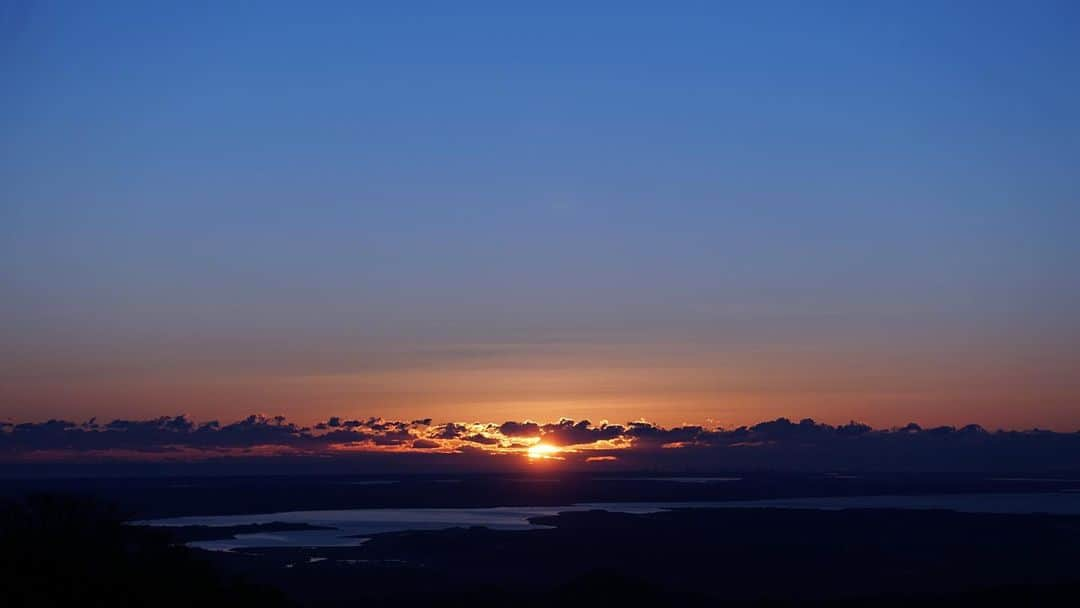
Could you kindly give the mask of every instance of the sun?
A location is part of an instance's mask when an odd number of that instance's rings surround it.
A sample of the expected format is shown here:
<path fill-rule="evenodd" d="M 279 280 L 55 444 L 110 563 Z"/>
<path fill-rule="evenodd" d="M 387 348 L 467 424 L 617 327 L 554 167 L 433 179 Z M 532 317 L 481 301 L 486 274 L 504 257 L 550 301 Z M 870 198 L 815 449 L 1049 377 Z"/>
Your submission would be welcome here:
<path fill-rule="evenodd" d="M 529 447 L 527 451 L 528 457 L 531 459 L 547 459 L 556 458 L 556 456 L 561 450 L 556 446 L 539 443 Z"/>

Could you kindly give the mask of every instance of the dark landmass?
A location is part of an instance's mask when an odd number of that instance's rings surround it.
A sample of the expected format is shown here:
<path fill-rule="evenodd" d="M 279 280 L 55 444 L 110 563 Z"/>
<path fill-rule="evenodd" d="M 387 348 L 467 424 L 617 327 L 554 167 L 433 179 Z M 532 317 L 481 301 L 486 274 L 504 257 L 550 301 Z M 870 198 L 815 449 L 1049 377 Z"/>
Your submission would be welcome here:
<path fill-rule="evenodd" d="M 263 524 L 249 524 L 229 526 L 206 526 L 202 525 L 159 527 L 153 529 L 167 532 L 175 543 L 186 543 L 198 541 L 234 539 L 236 535 L 268 532 L 327 530 L 332 530 L 336 528 L 302 523 L 271 522 Z"/>
<path fill-rule="evenodd" d="M 991 479 L 970 475 L 797 476 L 754 473 L 739 480 L 708 483 L 568 476 L 533 478 L 465 477 L 454 483 L 434 478 L 372 479 L 368 478 L 164 480 L 63 481 L 65 487 L 78 489 L 77 497 L 27 495 L 33 484 L 2 490 L 11 497 L 0 499 L 0 605 L 7 606 L 395 606 L 664 606 L 917 605 L 921 606 L 1074 605 L 1080 589 L 1080 516 L 1004 515 L 908 510 L 680 509 L 644 515 L 583 511 L 533 519 L 549 527 L 521 532 L 471 528 L 377 534 L 361 546 L 312 548 L 279 547 L 215 553 L 185 547 L 180 543 L 256 531 L 319 528 L 279 522 L 257 526 L 165 528 L 125 525 L 121 522 L 150 515 L 278 511 L 300 504 L 307 508 L 375 506 L 488 506 L 496 504 L 554 504 L 600 500 L 703 500 L 803 496 L 1069 490 L 1079 485 L 1067 479 Z M 103 506 L 110 495 L 119 507 Z"/>
<path fill-rule="evenodd" d="M 35 608 L 91 606 L 106 608 L 145 606 L 187 608 L 193 606 L 219 606 L 271 608 L 294 605 L 283 593 L 270 586 L 249 583 L 227 574 L 195 551 L 174 544 L 166 531 L 126 525 L 120 512 L 101 503 L 61 496 L 33 496 L 18 500 L 0 500 L 0 605 L 9 608 Z"/>
<path fill-rule="evenodd" d="M 402 476 L 398 477 L 344 476 L 287 476 L 9 480 L 0 485 L 0 496 L 20 497 L 35 493 L 60 493 L 83 496 L 116 506 L 135 519 L 144 519 L 196 515 L 266 513 L 296 510 L 372 508 L 534 506 L 558 506 L 584 502 L 673 501 L 709 501 L 806 497 L 906 494 L 1006 493 L 1053 492 L 1080 488 L 1080 474 L 1056 477 L 1020 472 L 1008 475 L 965 474 L 864 474 L 844 475 L 723 471 L 711 473 L 719 477 L 733 477 L 737 480 L 702 483 L 679 482 L 676 478 L 661 479 L 649 472 L 611 476 L 538 471 L 531 475 Z"/>
<path fill-rule="evenodd" d="M 478 528 L 380 534 L 359 547 L 252 549 L 242 555 L 216 554 L 209 556 L 225 568 L 258 578 L 267 574 L 290 596 L 301 596 L 312 605 L 339 605 L 334 590 L 346 585 L 361 591 L 369 602 L 436 600 L 426 589 L 454 598 L 481 589 L 493 603 L 519 603 L 526 595 L 556 596 L 580 585 L 595 590 L 600 581 L 625 581 L 649 594 L 678 603 L 701 601 L 796 603 L 881 599 L 924 601 L 934 597 L 956 602 L 1008 585 L 1011 593 L 1051 595 L 1080 587 L 1080 516 L 962 514 L 949 511 L 860 510 L 828 511 L 773 509 L 694 509 L 635 515 L 594 511 L 566 513 L 534 520 L 554 528 L 525 531 L 500 531 Z M 610 589 L 617 598 L 623 590 Z"/>

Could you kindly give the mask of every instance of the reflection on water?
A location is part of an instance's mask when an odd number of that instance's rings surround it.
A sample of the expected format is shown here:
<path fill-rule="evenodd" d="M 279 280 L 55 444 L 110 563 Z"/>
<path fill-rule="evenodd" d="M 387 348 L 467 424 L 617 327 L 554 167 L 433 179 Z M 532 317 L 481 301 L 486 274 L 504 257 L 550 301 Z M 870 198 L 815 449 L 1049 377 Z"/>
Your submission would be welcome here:
<path fill-rule="evenodd" d="M 645 513 L 654 512 L 664 507 L 645 503 L 623 503 L 602 506 L 587 504 L 569 506 L 424 509 L 372 509 L 300 511 L 245 515 L 184 517 L 136 522 L 137 524 L 159 526 L 230 526 L 279 522 L 336 528 L 331 530 L 277 531 L 270 533 L 242 534 L 233 539 L 191 542 L 189 546 L 213 550 L 229 550 L 256 547 L 271 547 L 354 546 L 362 543 L 365 536 L 381 533 L 411 530 L 436 530 L 457 527 L 481 526 L 501 530 L 522 530 L 539 527 L 527 521 L 532 517 L 556 515 L 561 512 L 598 508 L 629 513 Z"/>
<path fill-rule="evenodd" d="M 190 546 L 212 550 L 229 550 L 259 547 L 306 547 L 357 546 L 373 534 L 411 530 L 436 530 L 457 527 L 481 526 L 503 530 L 522 530 L 541 527 L 528 522 L 529 518 L 554 515 L 563 512 L 601 509 L 612 512 L 642 514 L 677 508 L 781 508 L 836 509 L 857 508 L 946 509 L 965 512 L 1080 514 L 1080 492 L 1059 493 L 828 497 L 714 502 L 691 502 L 584 503 L 566 506 L 537 507 L 369 509 L 305 511 L 241 515 L 185 517 L 135 522 L 137 524 L 159 526 L 230 526 L 279 522 L 329 527 L 333 530 L 278 531 L 238 535 L 235 539 L 191 542 Z"/>
<path fill-rule="evenodd" d="M 741 481 L 743 477 L 598 477 L 597 481 L 649 481 L 656 482 L 685 483 L 704 484 L 711 483 L 732 482 Z"/>

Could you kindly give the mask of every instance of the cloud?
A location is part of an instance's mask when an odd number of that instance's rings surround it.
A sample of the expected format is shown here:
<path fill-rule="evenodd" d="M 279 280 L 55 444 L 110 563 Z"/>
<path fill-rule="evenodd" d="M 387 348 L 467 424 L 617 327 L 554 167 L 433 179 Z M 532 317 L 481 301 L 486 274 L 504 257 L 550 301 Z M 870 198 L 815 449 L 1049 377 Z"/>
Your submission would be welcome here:
<path fill-rule="evenodd" d="M 442 439 L 455 439 L 465 434 L 468 430 L 466 426 L 453 423 L 446 423 L 446 424 L 435 427 L 435 432 L 431 434 L 431 438 Z"/>
<path fill-rule="evenodd" d="M 642 421 L 613 424 L 561 419 L 557 422 L 505 421 L 501 423 L 447 422 L 433 425 L 430 419 L 398 421 L 379 418 L 349 419 L 334 417 L 306 428 L 281 417 L 255 414 L 234 422 L 197 422 L 182 414 L 140 420 L 120 419 L 105 423 L 92 419 L 82 423 L 55 419 L 42 422 L 0 424 L 0 462 L 41 462 L 120 457 L 130 460 L 279 457 L 343 458 L 363 453 L 394 455 L 412 451 L 442 458 L 467 455 L 477 459 L 517 454 L 523 456 L 536 439 L 561 448 L 565 466 L 603 462 L 629 469 L 714 470 L 753 468 L 838 470 L 1003 471 L 1063 471 L 1080 469 L 1080 433 L 1058 433 L 1038 430 L 990 432 L 977 425 L 924 428 L 914 423 L 891 429 L 878 429 L 856 422 L 835 426 L 806 419 L 795 422 L 785 417 L 730 429 L 689 425 L 666 427 Z"/>
<path fill-rule="evenodd" d="M 571 446 L 595 443 L 600 441 L 616 439 L 624 433 L 624 427 L 617 425 L 611 425 L 603 424 L 598 427 L 593 427 L 587 419 L 575 423 L 573 420 L 565 418 L 556 423 L 543 425 L 541 439 L 546 443 L 559 446 Z"/>
<path fill-rule="evenodd" d="M 639 421 L 628 423 L 625 434 L 634 440 L 637 445 L 659 446 L 675 444 L 693 444 L 702 443 L 707 444 L 717 438 L 717 433 L 707 431 L 701 426 L 683 426 L 666 429 L 647 422 Z"/>
<path fill-rule="evenodd" d="M 485 435 L 478 433 L 476 433 L 468 436 L 462 437 L 462 440 L 483 445 L 496 445 L 500 443 L 498 438 Z"/>
<path fill-rule="evenodd" d="M 589 463 L 594 462 L 610 462 L 618 460 L 616 456 L 604 455 L 606 456 L 590 456 L 585 458 L 585 462 Z"/>
<path fill-rule="evenodd" d="M 540 433 L 540 427 L 537 423 L 529 421 L 522 422 L 508 421 L 502 424 L 498 427 L 498 431 L 504 436 L 513 438 L 524 437 L 537 437 Z"/>

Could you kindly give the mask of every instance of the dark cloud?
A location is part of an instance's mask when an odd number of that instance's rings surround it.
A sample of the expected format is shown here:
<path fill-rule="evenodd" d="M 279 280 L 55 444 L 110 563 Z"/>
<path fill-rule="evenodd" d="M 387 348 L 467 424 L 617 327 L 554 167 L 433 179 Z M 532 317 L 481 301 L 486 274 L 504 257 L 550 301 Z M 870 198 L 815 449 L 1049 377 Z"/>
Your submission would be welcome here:
<path fill-rule="evenodd" d="M 856 436 L 865 434 L 870 432 L 874 429 L 868 425 L 852 421 L 847 424 L 837 427 L 836 431 L 839 436 Z"/>
<path fill-rule="evenodd" d="M 506 421 L 498 427 L 498 431 L 504 436 L 513 438 L 520 437 L 537 437 L 540 433 L 540 427 L 537 423 L 529 421 L 524 422 Z"/>
<path fill-rule="evenodd" d="M 977 425 L 923 428 L 913 423 L 899 428 L 878 430 L 857 422 L 834 426 L 805 419 L 795 422 L 786 417 L 728 430 L 689 425 L 667 428 L 640 420 L 620 425 L 563 419 L 549 424 L 509 421 L 498 424 L 431 423 L 431 419 L 396 421 L 377 418 L 346 420 L 335 416 L 311 427 L 302 427 L 281 417 L 255 414 L 231 423 L 193 421 L 184 415 L 138 420 L 121 419 L 101 424 L 94 419 L 81 423 L 56 419 L 34 423 L 0 423 L 0 461 L 81 458 L 80 453 L 144 455 L 148 461 L 161 454 L 193 455 L 201 452 L 216 457 L 292 454 L 337 458 L 363 451 L 386 449 L 427 451 L 432 458 L 449 457 L 449 451 L 477 457 L 495 452 L 524 452 L 529 443 L 513 439 L 539 437 L 546 443 L 563 447 L 566 466 L 617 456 L 620 467 L 648 469 L 715 470 L 745 467 L 758 468 L 832 470 L 1012 471 L 1051 470 L 1066 471 L 1080 469 L 1080 433 L 1058 433 L 1038 430 L 990 432 Z"/>
<path fill-rule="evenodd" d="M 714 437 L 715 433 L 708 432 L 701 426 L 685 426 L 666 429 L 646 422 L 632 422 L 627 425 L 626 436 L 634 439 L 637 445 L 661 445 L 707 442 Z"/>
<path fill-rule="evenodd" d="M 372 439 L 373 443 L 378 446 L 399 446 L 413 441 L 416 437 L 406 429 L 401 429 L 388 426 L 381 429 L 385 432 L 373 434 Z"/>
<path fill-rule="evenodd" d="M 333 444 L 345 444 L 363 442 L 373 439 L 374 435 L 372 433 L 354 429 L 340 429 L 317 437 L 318 441 L 322 443 Z"/>
<path fill-rule="evenodd" d="M 750 427 L 751 434 L 758 440 L 765 441 L 803 441 L 822 438 L 834 432 L 834 427 L 816 424 L 814 420 L 808 418 L 795 423 L 786 418 L 779 418 L 772 421 L 766 421 Z"/>
<path fill-rule="evenodd" d="M 452 423 L 448 423 L 446 424 L 435 427 L 435 432 L 429 436 L 436 439 L 455 439 L 465 434 L 468 429 L 463 425 Z"/>
<path fill-rule="evenodd" d="M 495 445 L 499 443 L 499 438 L 487 436 L 479 433 L 461 437 L 462 440 L 483 445 Z"/>
<path fill-rule="evenodd" d="M 570 446 L 595 443 L 599 441 L 615 439 L 623 434 L 624 427 L 617 425 L 611 425 L 603 424 L 598 427 L 593 427 L 587 419 L 575 423 L 573 420 L 563 418 L 558 423 L 546 424 L 541 427 L 542 433 L 541 438 L 546 443 L 559 446 Z"/>

